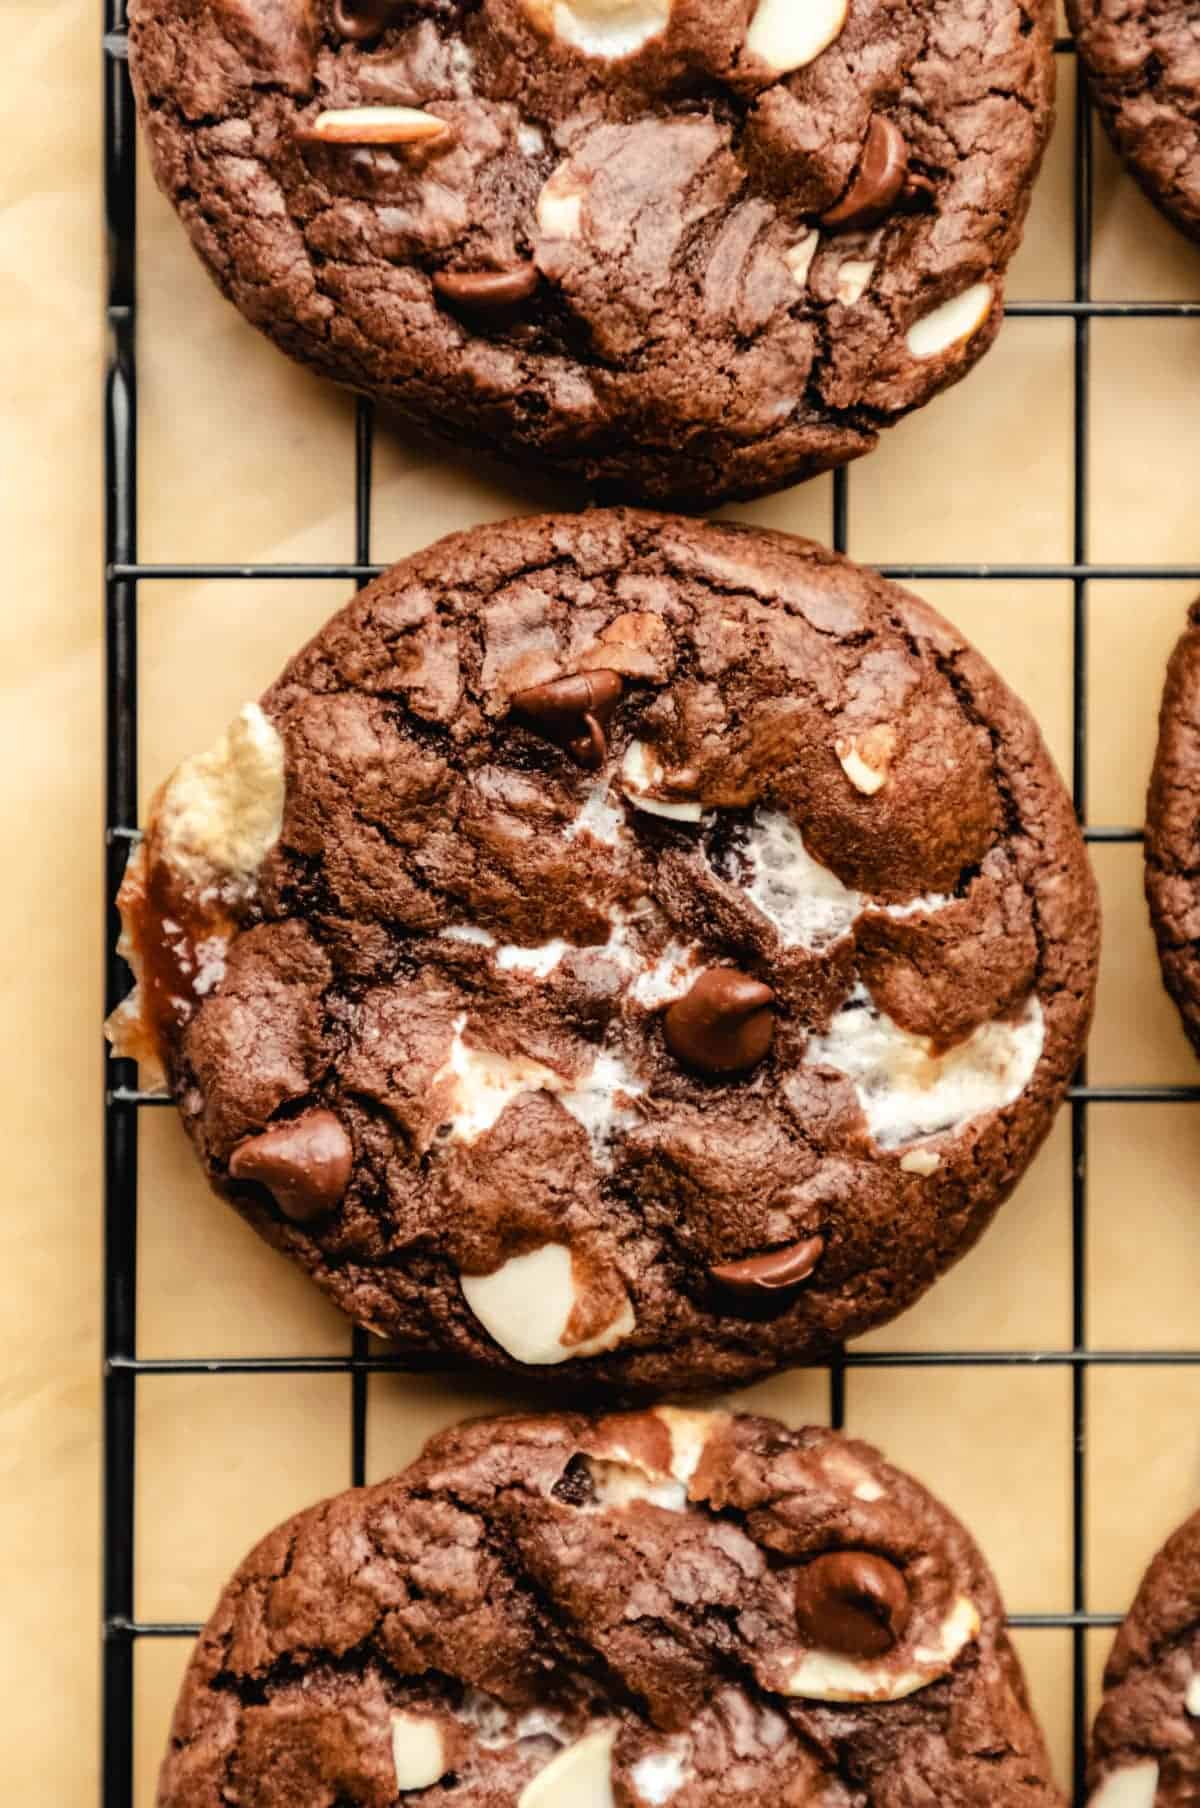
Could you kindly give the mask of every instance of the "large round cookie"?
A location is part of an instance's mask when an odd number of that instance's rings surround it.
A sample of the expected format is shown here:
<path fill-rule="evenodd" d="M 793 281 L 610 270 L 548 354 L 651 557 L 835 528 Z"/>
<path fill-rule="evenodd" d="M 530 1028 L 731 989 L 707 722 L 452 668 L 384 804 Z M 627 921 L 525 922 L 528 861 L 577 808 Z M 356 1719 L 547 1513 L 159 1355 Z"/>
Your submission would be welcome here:
<path fill-rule="evenodd" d="M 1194 1808 L 1200 1797 L 1200 1513 L 1196 1514 L 1173 1535 L 1152 1563 L 1118 1635 L 1105 1671 L 1103 1702 L 1095 1723 L 1090 1760 L 1088 1808 Z"/>
<path fill-rule="evenodd" d="M 1169 661 L 1161 706 L 1157 750 L 1148 792 L 1145 843 L 1145 885 L 1165 984 L 1178 1009 L 1189 1038 L 1200 1053 L 1200 749 L 1200 605 L 1196 603 L 1189 612 L 1189 622 Z"/>
<path fill-rule="evenodd" d="M 390 571 L 335 617 L 210 752 L 183 764 L 157 799 L 120 899 L 142 985 L 113 1026 L 119 1047 L 158 1055 L 211 1180 L 352 1315 L 408 1352 L 664 1389 L 749 1377 L 894 1316 L 973 1243 L 1040 1143 L 1079 1054 L 1089 1017 L 1098 941 L 1093 885 L 1070 804 L 1026 710 L 950 626 L 906 592 L 805 541 L 668 517 L 603 512 L 517 521 L 453 537 Z"/>
<path fill-rule="evenodd" d="M 262 1541 L 232 1579 L 201 1639 L 184 1682 L 160 1785 L 159 1808 L 388 1808 L 411 1801 L 464 1808 L 718 1808 L 1061 1808 L 992 1577 L 967 1532 L 925 1490 L 865 1446 L 820 1429 L 790 1432 L 766 1419 L 662 1410 L 592 1421 L 576 1416 L 487 1420 L 440 1435 L 403 1475 L 303 1512 Z"/>
<path fill-rule="evenodd" d="M 1200 239 L 1200 21 L 1194 0 L 1066 0 L 1067 12 L 1099 111 L 1112 142 L 1152 200 L 1190 237 Z"/>
<path fill-rule="evenodd" d="M 769 489 L 867 452 L 880 429 L 964 374 L 999 330 L 1005 268 L 1016 247 L 1052 115 L 1052 6 L 1034 0 L 529 0 L 131 0 L 131 64 L 156 174 L 224 292 L 284 349 L 336 379 L 380 396 L 453 437 L 655 498 L 705 503 Z"/>

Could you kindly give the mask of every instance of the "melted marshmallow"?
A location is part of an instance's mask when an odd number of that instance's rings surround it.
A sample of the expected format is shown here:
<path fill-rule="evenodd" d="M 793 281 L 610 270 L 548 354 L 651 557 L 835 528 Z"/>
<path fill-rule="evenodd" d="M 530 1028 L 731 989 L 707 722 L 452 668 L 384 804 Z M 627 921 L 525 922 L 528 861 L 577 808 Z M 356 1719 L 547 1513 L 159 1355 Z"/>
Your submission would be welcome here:
<path fill-rule="evenodd" d="M 564 831 L 564 839 L 569 842 L 585 832 L 604 845 L 617 846 L 625 830 L 626 821 L 623 809 L 612 802 L 608 780 L 602 780 L 585 787 L 583 804 L 573 820 Z"/>
<path fill-rule="evenodd" d="M 747 832 L 742 850 L 751 875 L 745 889 L 749 898 L 775 928 L 784 948 L 800 947 L 819 952 L 850 931 L 864 904 L 861 895 L 845 886 L 839 877 L 809 854 L 800 831 L 783 813 L 765 810 L 757 813 Z"/>
<path fill-rule="evenodd" d="M 159 801 L 155 823 L 160 857 L 198 888 L 228 880 L 243 886 L 252 882 L 268 851 L 278 839 L 282 824 L 284 796 L 284 748 L 280 736 L 258 704 L 249 703 L 211 749 L 184 761 L 166 784 Z"/>
<path fill-rule="evenodd" d="M 859 983 L 824 1035 L 810 1039 L 805 1064 L 832 1067 L 851 1078 L 872 1136 L 881 1148 L 892 1148 L 944 1131 L 957 1129 L 974 1117 L 1011 1104 L 1029 1083 L 1040 1057 L 1044 1039 L 1044 1018 L 1039 998 L 1032 994 L 1018 1017 L 981 1024 L 971 1035 L 944 1052 L 937 1053 L 931 1039 L 904 1030 L 876 1006 L 865 988 Z"/>
<path fill-rule="evenodd" d="M 615 1051 L 599 1050 L 589 1072 L 574 1083 L 539 1061 L 527 1056 L 507 1056 L 464 1042 L 467 1013 L 456 1018 L 447 1059 L 434 1075 L 432 1084 L 453 1083 L 448 1116 L 452 1139 L 472 1143 L 495 1125 L 505 1108 L 521 1094 L 541 1091 L 556 1095 L 565 1109 L 585 1128 L 598 1155 L 616 1131 L 638 1122 L 638 1112 L 627 1100 L 644 1092 L 644 1085 Z"/>
<path fill-rule="evenodd" d="M 659 1808 L 673 1797 L 682 1786 L 686 1778 L 688 1760 L 691 1754 L 690 1740 L 682 1739 L 673 1742 L 671 1746 L 648 1753 L 635 1764 L 630 1773 L 630 1779 L 640 1798 L 652 1808 Z"/>

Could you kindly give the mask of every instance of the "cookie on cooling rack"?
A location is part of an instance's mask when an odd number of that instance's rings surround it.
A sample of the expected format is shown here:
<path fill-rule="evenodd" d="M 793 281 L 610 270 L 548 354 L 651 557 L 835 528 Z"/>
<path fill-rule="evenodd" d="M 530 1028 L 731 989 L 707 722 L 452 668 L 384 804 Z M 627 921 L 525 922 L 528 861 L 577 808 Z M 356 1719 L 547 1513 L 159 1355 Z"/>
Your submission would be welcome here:
<path fill-rule="evenodd" d="M 920 1486 L 864 1445 L 823 1430 L 788 1431 L 768 1420 L 665 1409 L 592 1421 L 575 1415 L 484 1420 L 440 1435 L 402 1475 L 303 1512 L 262 1541 L 233 1578 L 200 1640 L 184 1681 L 158 1795 L 159 1808 L 196 1808 L 219 1799 L 275 1808 L 320 1801 L 375 1808 L 410 1799 L 480 1808 L 744 1808 L 770 1801 L 807 1808 L 892 1808 L 931 1801 L 950 1808 L 1062 1808 L 990 1572 L 966 1531 Z"/>
<path fill-rule="evenodd" d="M 1143 0 L 1066 0 L 1067 12 L 1086 71 L 1091 92 L 1113 145 L 1155 204 L 1191 238 L 1200 240 L 1200 51 L 1197 47 L 1197 14 L 1193 0 L 1163 0 L 1159 5 Z"/>
<path fill-rule="evenodd" d="M 806 541 L 676 518 L 604 511 L 517 521 L 456 536 L 390 570 L 335 618 L 209 751 L 184 763 L 159 794 L 119 899 L 140 987 L 112 1025 L 119 1050 L 158 1056 L 211 1181 L 357 1320 L 415 1354 L 665 1390 L 747 1378 L 892 1317 L 972 1244 L 1039 1146 L 1083 1045 L 1098 953 L 1094 889 L 1070 803 L 1026 710 L 949 625 L 904 591 Z"/>
<path fill-rule="evenodd" d="M 1004 269 L 1016 248 L 1052 116 L 1052 9 L 1047 0 L 808 0 L 356 0 L 131 0 L 130 62 L 155 172 L 224 293 L 287 352 L 453 438 L 648 497 L 700 503 L 767 490 L 867 452 L 884 426 L 964 375 L 1001 325 Z"/>
<path fill-rule="evenodd" d="M 1194 1808 L 1200 1794 L 1200 1512 L 1175 1533 L 1151 1563 L 1127 1617 L 1119 1631 L 1104 1675 L 1104 1699 L 1094 1726 L 1090 1759 L 1088 1808 Z"/>
<path fill-rule="evenodd" d="M 1158 743 L 1148 794 L 1145 845 L 1145 884 L 1164 982 L 1179 1011 L 1186 1033 L 1200 1054 L 1200 786 L 1200 605 L 1198 601 L 1189 611 L 1188 624 L 1169 660 L 1160 713 Z"/>

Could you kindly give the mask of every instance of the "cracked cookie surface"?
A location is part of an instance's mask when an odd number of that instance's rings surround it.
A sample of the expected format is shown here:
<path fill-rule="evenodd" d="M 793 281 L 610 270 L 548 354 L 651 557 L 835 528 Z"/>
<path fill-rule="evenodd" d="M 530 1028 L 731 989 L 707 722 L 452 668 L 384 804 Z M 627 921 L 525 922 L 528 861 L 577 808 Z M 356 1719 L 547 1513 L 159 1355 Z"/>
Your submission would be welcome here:
<path fill-rule="evenodd" d="M 947 622 L 900 588 L 804 540 L 629 510 L 519 520 L 455 536 L 390 570 L 330 622 L 214 747 L 182 765 L 157 796 L 119 899 L 139 986 L 110 1027 L 119 1051 L 159 1060 L 210 1179 L 267 1238 L 294 1257 L 345 1310 L 410 1355 L 635 1388 L 679 1389 L 740 1380 L 819 1352 L 900 1312 L 976 1240 L 1039 1146 L 1080 1053 L 1090 1014 L 1099 937 L 1094 888 L 1070 802 L 1025 708 Z"/>
<path fill-rule="evenodd" d="M 1104 1675 L 1104 1698 L 1094 1726 L 1090 1756 L 1088 1808 L 1194 1808 L 1200 1796 L 1200 1514 L 1196 1514 L 1175 1532 L 1151 1563 L 1114 1644 Z"/>
<path fill-rule="evenodd" d="M 1190 237 L 1200 241 L 1200 14 L 1190 0 L 1066 0 L 1067 13 L 1088 77 L 1089 86 L 1111 141 L 1151 199 Z"/>
<path fill-rule="evenodd" d="M 1155 760 L 1148 791 L 1144 859 L 1145 884 L 1164 982 L 1178 1009 L 1188 1038 L 1200 1054 L 1200 965 L 1198 929 L 1200 922 L 1200 601 L 1189 610 L 1188 625 L 1170 656 L 1164 687 Z"/>
<path fill-rule="evenodd" d="M 771 489 L 869 451 L 881 429 L 964 374 L 993 340 L 1003 313 L 1003 271 L 1016 248 L 1053 111 L 1052 9 L 1046 0 L 807 0 L 357 0 L 132 0 L 130 62 L 154 169 L 221 290 L 287 352 L 465 444 L 497 451 L 651 499 L 703 504 Z"/>
<path fill-rule="evenodd" d="M 823 1430 L 788 1431 L 767 1419 L 663 1409 L 593 1420 L 574 1415 L 485 1420 L 438 1435 L 404 1474 L 301 1513 L 264 1540 L 235 1574 L 202 1636 L 183 1685 L 158 1796 L 160 1808 L 325 1808 L 389 1808 L 406 1800 L 484 1808 L 735 1808 L 770 1801 L 803 1808 L 1062 1808 L 991 1574 L 967 1532 L 924 1489 L 865 1445 Z"/>

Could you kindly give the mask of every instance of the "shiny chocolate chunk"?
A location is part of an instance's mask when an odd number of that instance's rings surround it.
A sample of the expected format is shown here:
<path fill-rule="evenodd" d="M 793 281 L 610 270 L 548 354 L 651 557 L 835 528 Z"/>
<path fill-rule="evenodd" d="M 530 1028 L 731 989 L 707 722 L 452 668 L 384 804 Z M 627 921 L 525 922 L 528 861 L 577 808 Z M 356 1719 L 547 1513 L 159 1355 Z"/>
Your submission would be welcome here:
<path fill-rule="evenodd" d="M 873 114 L 857 173 L 841 199 L 821 217 L 821 223 L 827 227 L 842 229 L 866 227 L 875 224 L 891 211 L 904 186 L 908 165 L 908 150 L 903 135 L 895 124 L 881 115 Z"/>
<path fill-rule="evenodd" d="M 859 1659 L 876 1658 L 890 1651 L 904 1634 L 912 1609 L 905 1578 L 897 1567 L 882 1557 L 866 1552 L 849 1551 L 819 1556 L 800 1570 L 795 1580 L 794 1601 L 801 1634 L 813 1646 Z"/>
<path fill-rule="evenodd" d="M 664 1031 L 668 1047 L 682 1064 L 708 1074 L 728 1074 L 748 1071 L 765 1056 L 774 1035 L 773 991 L 768 986 L 734 969 L 710 967 L 699 975 L 686 995 L 672 1003 L 665 1014 Z"/>
<path fill-rule="evenodd" d="M 448 307 L 464 312 L 483 315 L 499 313 L 528 299 L 537 289 L 538 273 L 531 260 L 508 270 L 496 271 L 443 271 L 435 273 L 432 280 L 435 293 Z"/>
<path fill-rule="evenodd" d="M 709 1266 L 713 1279 L 730 1292 L 746 1298 L 777 1293 L 797 1287 L 812 1275 L 824 1252 L 825 1242 L 822 1236 L 814 1235 L 781 1248 L 739 1260 Z"/>
<path fill-rule="evenodd" d="M 333 19 L 335 28 L 342 37 L 353 42 L 363 42 L 380 35 L 391 26 L 400 24 L 405 9 L 403 0 L 334 0 Z"/>
<path fill-rule="evenodd" d="M 256 1182 L 267 1189 L 285 1216 L 298 1223 L 307 1223 L 326 1214 L 341 1201 L 348 1183 L 352 1160 L 352 1145 L 347 1131 L 335 1114 L 324 1108 L 313 1108 L 297 1118 L 280 1123 L 239 1145 L 229 1161 L 229 1174 L 233 1180 Z"/>
<path fill-rule="evenodd" d="M 622 693 L 623 681 L 619 673 L 606 668 L 562 677 L 514 694 L 511 707 L 538 732 L 565 749 L 580 765 L 590 770 L 599 768 L 607 754 L 606 727 Z"/>

